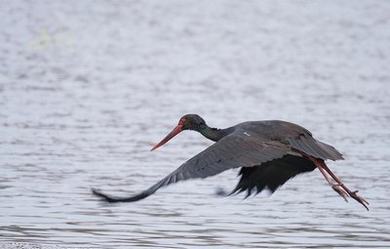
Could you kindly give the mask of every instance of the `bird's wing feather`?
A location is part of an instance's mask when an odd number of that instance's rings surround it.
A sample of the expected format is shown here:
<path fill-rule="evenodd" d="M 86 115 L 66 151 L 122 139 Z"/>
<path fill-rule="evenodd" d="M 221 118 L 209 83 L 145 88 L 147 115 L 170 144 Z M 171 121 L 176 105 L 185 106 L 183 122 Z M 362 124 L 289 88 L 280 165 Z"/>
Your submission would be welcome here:
<path fill-rule="evenodd" d="M 242 167 L 239 173 L 241 177 L 239 182 L 231 194 L 240 192 L 247 191 L 247 197 L 252 194 L 252 190 L 255 190 L 255 193 L 259 193 L 265 189 L 267 189 L 273 192 L 281 186 L 291 178 L 297 175 L 302 173 L 311 171 L 315 169 L 316 167 L 312 161 L 308 160 L 303 157 L 291 155 L 286 155 L 280 158 L 264 163 L 260 166 L 250 167 Z"/>
<path fill-rule="evenodd" d="M 290 150 L 289 146 L 275 141 L 267 141 L 256 136 L 248 136 L 237 131 L 228 135 L 187 161 L 170 174 L 148 189 L 134 196 L 122 198 L 112 197 L 104 194 L 96 190 L 92 190 L 94 194 L 99 196 L 110 202 L 115 202 L 119 201 L 128 202 L 140 200 L 154 193 L 161 187 L 184 180 L 198 178 L 204 178 L 218 174 L 229 169 L 241 167 L 250 167 L 261 164 L 265 162 L 280 158 L 287 154 Z"/>
<path fill-rule="evenodd" d="M 302 136 L 287 139 L 288 141 L 291 145 L 291 147 L 304 153 L 311 156 L 321 159 L 326 160 L 326 159 L 335 160 L 341 160 L 343 159 L 342 154 L 338 151 L 332 146 L 319 141 L 315 139 L 311 136 L 305 135 L 300 135 Z"/>

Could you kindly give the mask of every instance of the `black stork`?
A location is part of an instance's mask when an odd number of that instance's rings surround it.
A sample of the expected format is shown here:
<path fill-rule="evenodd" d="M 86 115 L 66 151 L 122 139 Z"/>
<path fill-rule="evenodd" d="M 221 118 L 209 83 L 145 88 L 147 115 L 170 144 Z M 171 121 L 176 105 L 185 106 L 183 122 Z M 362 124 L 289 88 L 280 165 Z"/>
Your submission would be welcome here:
<path fill-rule="evenodd" d="M 210 177 L 229 169 L 240 168 L 239 174 L 241 178 L 231 194 L 247 191 L 247 198 L 254 190 L 256 194 L 265 189 L 273 192 L 291 178 L 299 174 L 312 171 L 317 168 L 336 192 L 347 201 L 347 197 L 351 197 L 360 203 L 368 210 L 368 202 L 363 198 L 357 195 L 357 191 L 352 191 L 344 185 L 342 181 L 325 165 L 325 160 L 343 160 L 342 154 L 332 146 L 316 140 L 308 130 L 298 125 L 288 122 L 276 120 L 244 122 L 232 127 L 224 129 L 210 128 L 198 114 L 187 114 L 180 119 L 177 126 L 163 139 L 151 149 L 154 150 L 163 145 L 175 136 L 184 130 L 193 130 L 198 132 L 215 143 L 187 161 L 174 171 L 151 187 L 140 193 L 129 197 L 114 197 L 92 189 L 94 194 L 109 202 L 134 202 L 145 198 L 156 192 L 160 188 L 181 181 L 189 179 Z"/>

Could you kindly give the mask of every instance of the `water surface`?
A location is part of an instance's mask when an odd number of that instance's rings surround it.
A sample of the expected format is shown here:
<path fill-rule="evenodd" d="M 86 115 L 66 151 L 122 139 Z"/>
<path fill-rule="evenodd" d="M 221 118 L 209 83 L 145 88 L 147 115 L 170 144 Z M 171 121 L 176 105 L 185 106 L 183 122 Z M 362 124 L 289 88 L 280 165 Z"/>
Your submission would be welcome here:
<path fill-rule="evenodd" d="M 390 248 L 390 148 L 390 45 L 390 2 L 386 1 L 220 1 L 7 1 L 0 9 L 0 244 L 8 246 L 10 241 L 70 247 L 105 248 L 157 247 L 164 248 L 198 248 L 202 246 L 219 248 Z M 224 128 L 246 120 L 281 119 L 298 123 L 311 130 L 316 137 L 335 146 L 344 153 L 346 161 L 328 163 L 351 189 L 359 189 L 371 204 L 369 212 L 355 202 L 345 203 L 327 184 L 318 171 L 295 178 L 270 197 L 264 194 L 244 201 L 242 196 L 223 198 L 214 195 L 218 186 L 230 191 L 237 182 L 236 171 L 230 171 L 209 179 L 183 182 L 160 190 L 156 195 L 137 203 L 105 204 L 90 194 L 90 186 L 118 195 L 132 194 L 151 185 L 212 143 L 193 132 L 185 132 L 158 151 L 150 152 L 151 146 L 165 135 L 184 113 L 200 113 L 211 126 Z"/>

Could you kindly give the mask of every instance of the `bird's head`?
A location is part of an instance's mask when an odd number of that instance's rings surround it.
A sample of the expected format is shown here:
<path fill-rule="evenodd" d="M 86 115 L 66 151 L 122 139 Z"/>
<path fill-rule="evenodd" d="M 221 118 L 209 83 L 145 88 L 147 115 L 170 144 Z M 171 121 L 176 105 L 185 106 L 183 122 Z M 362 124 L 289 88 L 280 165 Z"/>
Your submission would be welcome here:
<path fill-rule="evenodd" d="M 171 139 L 182 131 L 185 130 L 194 130 L 198 131 L 205 127 L 206 123 L 203 118 L 196 114 L 187 114 L 180 118 L 180 119 L 177 126 L 163 139 L 150 150 L 154 150 L 168 142 Z"/>
<path fill-rule="evenodd" d="M 196 114 L 187 114 L 180 118 L 178 125 L 182 125 L 182 130 L 199 130 L 205 126 L 206 124 L 206 123 L 203 118 Z"/>

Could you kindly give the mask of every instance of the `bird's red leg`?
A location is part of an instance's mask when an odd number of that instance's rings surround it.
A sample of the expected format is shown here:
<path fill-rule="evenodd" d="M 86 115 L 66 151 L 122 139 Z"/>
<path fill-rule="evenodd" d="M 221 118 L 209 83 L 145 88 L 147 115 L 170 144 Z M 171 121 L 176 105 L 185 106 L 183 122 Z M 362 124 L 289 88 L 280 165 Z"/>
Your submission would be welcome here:
<path fill-rule="evenodd" d="M 349 196 L 347 192 L 336 182 L 333 179 L 322 167 L 318 167 L 318 168 L 325 178 L 327 182 L 331 185 L 333 190 L 339 194 L 346 202 L 348 202 L 347 197 Z"/>
<path fill-rule="evenodd" d="M 340 184 L 340 188 L 341 186 L 349 195 L 351 197 L 360 203 L 368 210 L 369 210 L 367 205 L 369 205 L 369 203 L 362 197 L 357 195 L 358 191 L 357 190 L 353 191 L 352 191 L 346 187 L 338 177 L 328 168 L 324 162 L 321 163 L 323 164 L 322 166 L 326 171 L 336 182 Z"/>
<path fill-rule="evenodd" d="M 369 203 L 362 197 L 358 196 L 357 193 L 359 191 L 352 191 L 345 186 L 342 182 L 327 166 L 324 162 L 323 160 L 315 159 L 317 158 L 310 157 L 310 158 L 320 170 L 324 175 L 323 169 L 329 175 L 330 175 L 337 184 L 336 186 L 332 184 L 333 189 L 337 192 L 344 197 L 338 190 L 343 189 L 343 193 L 347 192 L 346 193 L 361 204 L 369 211 L 368 207 Z M 324 174 L 325 178 L 328 178 L 325 176 Z"/>

